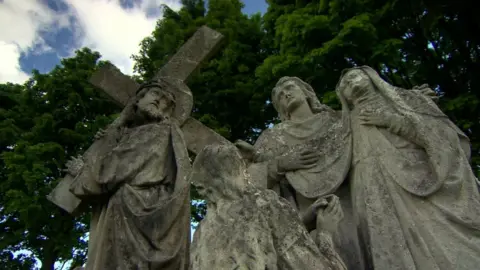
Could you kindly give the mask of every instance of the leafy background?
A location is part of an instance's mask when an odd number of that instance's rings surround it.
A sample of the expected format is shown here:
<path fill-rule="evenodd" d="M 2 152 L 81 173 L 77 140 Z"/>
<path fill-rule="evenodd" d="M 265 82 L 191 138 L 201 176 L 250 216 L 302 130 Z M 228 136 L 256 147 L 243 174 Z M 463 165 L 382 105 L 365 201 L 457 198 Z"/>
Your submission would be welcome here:
<path fill-rule="evenodd" d="M 207 25 L 225 35 L 228 43 L 189 83 L 195 99 L 193 116 L 230 140 L 242 139 L 253 142 L 262 130 L 278 120 L 269 99 L 271 90 L 277 79 L 285 75 L 301 77 L 311 84 L 323 102 L 335 108 L 340 108 L 333 91 L 342 69 L 358 65 L 368 65 L 379 71 L 392 84 L 407 88 L 427 82 L 441 96 L 440 105 L 446 114 L 470 137 L 472 145 L 472 165 L 478 176 L 480 159 L 479 88 L 480 22 L 471 1 L 321 0 L 269 0 L 267 13 L 248 16 L 242 13 L 242 1 L 209 0 L 207 5 L 203 0 L 182 0 L 183 8 L 177 12 L 165 6 L 163 19 L 158 21 L 155 31 L 141 42 L 139 52 L 133 56 L 137 82 L 149 79 L 201 25 Z M 97 130 L 111 122 L 118 112 L 118 108 L 101 91 L 86 82 L 92 73 L 105 63 L 98 52 L 83 47 L 72 57 L 63 59 L 57 67 L 45 74 L 35 72 L 25 84 L 0 83 L 0 262 L 5 269 L 33 269 L 37 267 L 36 260 L 40 261 L 42 269 L 51 269 L 68 261 L 69 268 L 80 265 L 86 260 L 86 233 L 88 229 L 88 215 L 71 217 L 46 200 L 46 196 L 58 182 L 67 159 L 81 153 L 90 145 Z M 193 189 L 192 222 L 201 220 L 205 212 L 205 204 Z"/>

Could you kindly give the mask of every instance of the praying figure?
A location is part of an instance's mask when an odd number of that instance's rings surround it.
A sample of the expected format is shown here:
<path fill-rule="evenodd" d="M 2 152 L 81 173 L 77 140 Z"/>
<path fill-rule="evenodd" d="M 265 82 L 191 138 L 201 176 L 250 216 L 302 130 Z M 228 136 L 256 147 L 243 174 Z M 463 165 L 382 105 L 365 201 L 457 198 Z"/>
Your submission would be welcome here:
<path fill-rule="evenodd" d="M 81 159 L 75 159 L 67 164 L 68 173 L 76 178 L 69 190 L 84 201 L 91 202 L 93 211 L 89 239 L 86 270 L 150 269 L 167 270 L 178 270 L 187 269 L 189 262 L 190 210 L 188 175 L 191 167 L 187 151 L 179 125 L 187 118 L 185 107 L 191 108 L 191 95 L 182 92 L 166 81 L 161 80 L 144 84 L 138 90 L 134 99 L 120 117 L 106 132 L 100 130 L 96 138 L 106 145 L 110 144 L 111 148 L 85 165 Z"/>
<path fill-rule="evenodd" d="M 343 74 L 337 86 L 337 91 L 345 114 L 349 115 L 353 141 L 353 149 L 349 180 L 356 225 L 366 269 L 382 269 L 457 270 L 478 269 L 480 264 L 480 198 L 475 176 L 469 164 L 470 152 L 469 140 L 463 132 L 451 122 L 430 98 L 415 91 L 396 88 L 386 82 L 371 68 L 365 66 L 347 70 Z"/>
<path fill-rule="evenodd" d="M 338 222 L 341 218 L 342 212 L 337 196 L 329 196 L 323 197 L 314 202 L 314 208 L 318 213 L 317 217 L 319 225 L 315 235 L 311 236 L 305 228 L 297 211 L 284 199 L 271 190 L 256 188 L 251 182 L 251 177 L 247 172 L 246 165 L 239 152 L 234 145 L 211 145 L 204 148 L 195 159 L 191 176 L 191 181 L 196 187 L 199 193 L 207 199 L 207 213 L 195 232 L 192 247 L 190 270 L 228 269 L 275 270 L 296 270 L 347 269 L 342 260 L 335 251 L 329 231 L 331 227 L 336 227 Z"/>
<path fill-rule="evenodd" d="M 272 91 L 271 98 L 274 107 L 278 113 L 281 122 L 268 129 L 264 130 L 253 146 L 243 141 L 237 141 L 236 145 L 244 157 L 250 161 L 248 170 L 252 177 L 253 184 L 260 188 L 271 189 L 284 198 L 298 211 L 307 230 L 314 233 L 317 225 L 316 220 L 315 201 L 327 195 L 335 194 L 339 197 L 344 214 L 343 220 L 339 223 L 337 228 L 331 228 L 335 246 L 349 269 L 362 269 L 362 264 L 358 249 L 356 230 L 353 225 L 353 216 L 348 185 L 343 184 L 349 170 L 351 158 L 351 136 L 349 118 L 341 112 L 336 111 L 321 103 L 310 85 L 297 77 L 281 77 Z"/>

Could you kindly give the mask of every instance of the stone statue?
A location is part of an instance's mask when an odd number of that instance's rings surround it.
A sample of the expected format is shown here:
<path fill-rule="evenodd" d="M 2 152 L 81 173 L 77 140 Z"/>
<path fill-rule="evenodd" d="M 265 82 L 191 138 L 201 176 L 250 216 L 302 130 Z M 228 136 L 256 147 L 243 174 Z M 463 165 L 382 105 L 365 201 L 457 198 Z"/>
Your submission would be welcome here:
<path fill-rule="evenodd" d="M 160 80 L 142 84 L 128 108 L 107 132 L 100 132 L 96 138 L 106 145 L 111 145 L 110 150 L 83 164 L 82 159 L 76 159 L 69 163 L 67 169 L 70 174 L 76 177 L 70 189 L 74 195 L 93 204 L 93 212 L 89 238 L 89 248 L 86 269 L 169 269 L 173 270 L 186 269 L 189 263 L 190 213 L 189 194 L 189 184 L 187 177 L 190 171 L 189 157 L 179 126 L 188 116 L 189 110 L 184 108 L 191 108 L 191 95 L 184 94 L 166 81 Z"/>
<path fill-rule="evenodd" d="M 370 67 L 358 67 L 344 72 L 337 86 L 337 92 L 343 107 L 343 111 L 349 114 L 353 140 L 353 152 L 349 183 L 351 187 L 356 224 L 367 269 L 478 269 L 480 262 L 480 198 L 475 177 L 469 164 L 470 150 L 468 138 L 445 115 L 430 98 L 415 91 L 396 88 L 386 82 Z"/>
<path fill-rule="evenodd" d="M 315 230 L 315 212 L 312 208 L 315 200 L 329 194 L 336 193 L 340 198 L 345 215 L 345 219 L 340 223 L 340 228 L 333 233 L 336 246 L 349 269 L 360 269 L 361 261 L 354 223 L 349 191 L 347 185 L 341 186 L 349 170 L 351 154 L 351 138 L 349 118 L 320 103 L 314 91 L 310 85 L 296 77 L 283 77 L 277 82 L 276 86 L 272 91 L 272 102 L 282 122 L 269 129 L 263 131 L 253 147 L 242 141 L 235 143 L 244 157 L 252 160 L 248 170 L 253 176 L 254 184 L 259 187 L 273 189 L 282 197 L 288 200 L 301 215 L 304 223 L 309 231 Z"/>
<path fill-rule="evenodd" d="M 199 193 L 206 198 L 208 207 L 206 217 L 201 222 L 195 233 L 192 247 L 190 269 L 195 270 L 226 269 L 256 269 L 260 270 L 295 269 L 309 270 L 326 269 L 346 269 L 342 261 L 335 251 L 327 227 L 335 227 L 342 212 L 339 204 L 338 197 L 332 196 L 317 200 L 314 207 L 319 209 L 318 219 L 320 224 L 314 239 L 310 236 L 301 221 L 297 211 L 284 199 L 271 190 L 259 189 L 251 184 L 251 176 L 247 173 L 244 161 L 234 145 L 212 145 L 206 147 L 197 157 L 194 163 L 191 178 L 192 183 L 197 187 Z"/>

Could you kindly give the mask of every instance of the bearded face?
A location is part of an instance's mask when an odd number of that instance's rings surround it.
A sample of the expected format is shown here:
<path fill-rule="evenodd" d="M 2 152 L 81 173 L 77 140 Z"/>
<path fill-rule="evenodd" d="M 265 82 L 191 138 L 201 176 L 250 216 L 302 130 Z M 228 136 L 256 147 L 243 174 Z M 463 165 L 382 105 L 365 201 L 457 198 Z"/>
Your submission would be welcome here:
<path fill-rule="evenodd" d="M 173 112 L 175 104 L 174 96 L 170 93 L 159 88 L 153 87 L 155 88 L 149 88 L 147 92 L 137 102 L 137 113 L 146 118 L 150 120 L 159 121 L 170 118 Z"/>

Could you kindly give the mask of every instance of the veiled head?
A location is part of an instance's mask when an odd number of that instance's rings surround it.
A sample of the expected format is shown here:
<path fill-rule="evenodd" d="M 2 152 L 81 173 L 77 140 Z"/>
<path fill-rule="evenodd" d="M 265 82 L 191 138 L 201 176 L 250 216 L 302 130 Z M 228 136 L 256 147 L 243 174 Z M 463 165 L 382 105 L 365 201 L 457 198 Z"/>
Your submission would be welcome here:
<path fill-rule="evenodd" d="M 234 145 L 209 145 L 204 148 L 197 156 L 194 162 L 190 180 L 197 189 L 200 195 L 205 196 L 209 202 L 215 203 L 220 199 L 230 199 L 240 197 L 246 184 L 246 178 L 245 173 L 246 167 L 245 163 L 237 149 Z"/>
<path fill-rule="evenodd" d="M 337 87 L 337 91 L 343 96 L 348 103 L 352 103 L 365 91 L 372 88 L 373 86 L 370 78 L 362 69 L 358 68 L 353 68 L 355 69 L 350 69 L 345 72 L 342 76 Z"/>
<path fill-rule="evenodd" d="M 302 80 L 296 77 L 282 77 L 277 83 L 272 92 L 272 102 L 274 107 L 278 113 L 281 120 L 283 121 L 289 119 L 289 113 L 296 109 L 304 103 L 308 104 L 313 113 L 317 113 L 324 110 L 324 105 L 321 104 L 311 86 Z"/>

